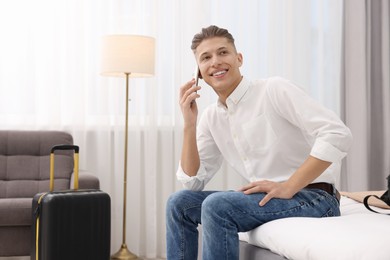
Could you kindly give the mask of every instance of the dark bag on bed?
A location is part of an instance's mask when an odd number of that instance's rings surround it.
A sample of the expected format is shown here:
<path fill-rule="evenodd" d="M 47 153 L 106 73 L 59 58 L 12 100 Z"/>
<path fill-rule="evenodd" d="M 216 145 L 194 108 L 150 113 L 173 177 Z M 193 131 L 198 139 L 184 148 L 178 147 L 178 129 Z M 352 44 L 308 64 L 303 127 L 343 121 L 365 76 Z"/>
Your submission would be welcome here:
<path fill-rule="evenodd" d="M 387 186 L 388 188 L 386 192 L 380 197 L 379 197 L 375 195 L 369 195 L 364 198 L 364 201 L 363 201 L 366 208 L 373 212 L 383 214 L 390 215 L 390 214 L 382 213 L 376 211 L 371 208 L 370 207 L 368 203 L 368 199 L 372 196 L 377 198 L 378 199 L 382 200 L 384 202 L 389 206 L 390 206 L 390 174 L 387 178 Z"/>

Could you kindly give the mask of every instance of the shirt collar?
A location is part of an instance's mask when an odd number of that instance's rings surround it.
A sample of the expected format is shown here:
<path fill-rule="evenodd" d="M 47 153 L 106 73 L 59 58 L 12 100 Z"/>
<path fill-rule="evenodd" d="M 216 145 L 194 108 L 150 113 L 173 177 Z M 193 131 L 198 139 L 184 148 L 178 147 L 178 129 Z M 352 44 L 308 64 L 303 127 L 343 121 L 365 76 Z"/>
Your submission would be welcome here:
<path fill-rule="evenodd" d="M 241 81 L 237 87 L 235 89 L 229 96 L 226 101 L 227 106 L 230 107 L 238 104 L 244 96 L 248 89 L 249 89 L 250 81 L 243 77 Z M 222 107 L 225 108 L 225 107 L 218 99 L 217 103 L 218 107 Z"/>

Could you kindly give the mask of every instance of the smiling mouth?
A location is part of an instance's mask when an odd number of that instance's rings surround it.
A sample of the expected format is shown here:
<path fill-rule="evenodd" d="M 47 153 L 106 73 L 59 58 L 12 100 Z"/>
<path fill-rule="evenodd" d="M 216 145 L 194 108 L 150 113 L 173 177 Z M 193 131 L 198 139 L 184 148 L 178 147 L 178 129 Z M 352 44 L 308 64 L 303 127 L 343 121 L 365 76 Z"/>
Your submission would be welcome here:
<path fill-rule="evenodd" d="M 227 70 L 221 70 L 223 71 L 219 71 L 212 74 L 213 77 L 220 77 L 226 74 L 227 72 Z"/>

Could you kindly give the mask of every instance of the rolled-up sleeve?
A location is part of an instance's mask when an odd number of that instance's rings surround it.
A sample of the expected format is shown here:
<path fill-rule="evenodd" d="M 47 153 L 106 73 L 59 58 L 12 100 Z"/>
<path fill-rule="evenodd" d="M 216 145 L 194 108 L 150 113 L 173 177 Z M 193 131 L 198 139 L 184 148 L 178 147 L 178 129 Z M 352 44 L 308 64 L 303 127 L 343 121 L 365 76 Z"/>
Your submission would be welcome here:
<path fill-rule="evenodd" d="M 342 147 L 345 148 L 341 150 L 338 148 L 329 143 L 323 141 L 319 139 L 316 140 L 312 148 L 310 155 L 319 159 L 330 162 L 337 162 L 339 161 L 347 155 L 347 151 L 349 147 L 349 142 L 352 140 L 351 135 L 349 135 L 344 138 L 346 138 L 345 145 Z"/>
<path fill-rule="evenodd" d="M 207 173 L 203 165 L 201 165 L 199 170 L 198 171 L 196 176 L 188 176 L 183 170 L 181 166 L 181 165 L 180 161 L 179 164 L 178 169 L 176 174 L 178 181 L 182 183 L 185 188 L 198 191 L 203 190 L 206 183 L 208 182 Z"/>

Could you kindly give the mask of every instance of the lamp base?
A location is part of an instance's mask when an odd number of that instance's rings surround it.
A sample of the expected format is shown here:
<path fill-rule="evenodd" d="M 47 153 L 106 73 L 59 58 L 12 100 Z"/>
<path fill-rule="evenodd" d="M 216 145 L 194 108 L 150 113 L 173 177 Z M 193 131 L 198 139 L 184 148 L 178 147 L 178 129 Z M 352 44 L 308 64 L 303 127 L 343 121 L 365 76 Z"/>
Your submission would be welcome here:
<path fill-rule="evenodd" d="M 127 245 L 126 244 L 122 244 L 121 247 L 118 252 L 113 255 L 112 255 L 110 259 L 115 260 L 113 259 L 123 260 L 136 259 L 140 259 L 137 256 L 132 253 L 127 249 Z"/>

